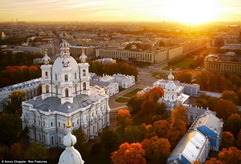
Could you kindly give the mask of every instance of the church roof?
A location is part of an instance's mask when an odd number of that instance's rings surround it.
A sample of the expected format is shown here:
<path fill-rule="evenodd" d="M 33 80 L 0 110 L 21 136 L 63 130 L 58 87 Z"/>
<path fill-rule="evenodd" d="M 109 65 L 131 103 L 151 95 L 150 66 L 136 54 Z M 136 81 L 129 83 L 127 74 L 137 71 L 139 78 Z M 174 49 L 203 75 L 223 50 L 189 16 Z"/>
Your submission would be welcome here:
<path fill-rule="evenodd" d="M 103 94 L 102 93 L 99 88 L 95 87 L 91 87 L 90 96 L 82 94 L 83 95 L 78 95 L 73 98 L 73 103 L 65 102 L 67 103 L 61 104 L 61 99 L 56 97 L 49 97 L 45 99 L 40 98 L 42 97 L 37 97 L 36 99 L 32 99 L 25 102 L 32 105 L 34 109 L 47 112 L 51 111 L 52 112 L 56 111 L 64 113 L 71 113 L 81 108 L 87 107 L 87 106 L 91 105 L 107 95 Z"/>

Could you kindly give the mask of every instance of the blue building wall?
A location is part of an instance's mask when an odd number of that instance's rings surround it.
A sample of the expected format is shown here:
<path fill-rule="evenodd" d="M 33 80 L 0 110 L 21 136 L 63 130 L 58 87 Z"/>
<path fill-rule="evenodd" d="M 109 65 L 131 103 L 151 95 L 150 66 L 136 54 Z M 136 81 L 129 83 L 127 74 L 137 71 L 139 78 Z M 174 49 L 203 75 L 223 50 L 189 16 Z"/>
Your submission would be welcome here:
<path fill-rule="evenodd" d="M 184 164 L 190 164 L 190 163 L 182 154 L 181 156 L 181 162 Z"/>

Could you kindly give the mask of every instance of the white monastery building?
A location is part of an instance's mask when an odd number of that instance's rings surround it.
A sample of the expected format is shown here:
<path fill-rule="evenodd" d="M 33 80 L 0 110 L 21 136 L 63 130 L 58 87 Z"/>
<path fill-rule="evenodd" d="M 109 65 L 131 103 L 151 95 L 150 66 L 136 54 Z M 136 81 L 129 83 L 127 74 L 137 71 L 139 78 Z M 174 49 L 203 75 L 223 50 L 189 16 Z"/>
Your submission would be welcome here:
<path fill-rule="evenodd" d="M 54 61 L 53 65 L 49 64 L 49 58 L 46 51 L 43 60 L 44 64 L 41 66 L 42 74 L 42 95 L 22 103 L 23 112 L 22 113 L 22 119 L 23 129 L 26 125 L 29 129 L 30 142 L 40 142 L 49 148 L 58 146 L 63 147 L 63 137 L 67 134 L 66 130 L 67 118 L 70 118 L 73 129 L 81 128 L 88 135 L 89 139 L 93 139 L 101 130 L 109 125 L 109 107 L 108 102 L 109 96 L 105 94 L 104 89 L 98 86 L 90 86 L 90 80 L 89 65 L 86 61 L 87 56 L 85 54 L 83 49 L 80 59 L 81 63 L 77 63 L 75 59 L 70 56 L 69 45 L 64 39 L 60 46 L 60 56 Z"/>

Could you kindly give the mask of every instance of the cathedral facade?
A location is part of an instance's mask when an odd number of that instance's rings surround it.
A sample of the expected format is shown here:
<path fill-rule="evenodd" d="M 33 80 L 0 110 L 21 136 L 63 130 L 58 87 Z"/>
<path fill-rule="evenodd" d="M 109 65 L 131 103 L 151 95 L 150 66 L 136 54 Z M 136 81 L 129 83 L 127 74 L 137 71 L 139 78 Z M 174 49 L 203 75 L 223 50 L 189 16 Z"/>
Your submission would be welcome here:
<path fill-rule="evenodd" d="M 46 51 L 43 60 L 44 64 L 41 66 L 42 74 L 42 95 L 33 99 L 26 101 L 22 103 L 22 119 L 23 129 L 26 125 L 29 129 L 30 142 L 40 142 L 44 145 L 49 148 L 58 146 L 62 147 L 63 143 L 62 139 L 67 134 L 66 127 L 68 120 L 70 118 L 73 129 L 81 128 L 88 135 L 89 139 L 93 139 L 101 130 L 109 125 L 109 108 L 108 101 L 109 97 L 105 93 L 104 89 L 98 86 L 90 86 L 90 82 L 89 65 L 86 61 L 87 56 L 85 55 L 83 50 L 80 59 L 81 63 L 77 63 L 75 59 L 70 56 L 69 45 L 64 39 L 60 46 L 60 55 L 53 64 L 49 64 L 49 58 Z"/>

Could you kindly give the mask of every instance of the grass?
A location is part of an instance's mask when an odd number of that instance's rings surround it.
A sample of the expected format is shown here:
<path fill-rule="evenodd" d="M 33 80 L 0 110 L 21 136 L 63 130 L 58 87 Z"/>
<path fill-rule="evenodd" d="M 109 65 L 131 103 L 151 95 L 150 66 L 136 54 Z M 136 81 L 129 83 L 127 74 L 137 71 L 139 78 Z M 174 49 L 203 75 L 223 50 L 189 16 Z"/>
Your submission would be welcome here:
<path fill-rule="evenodd" d="M 122 103 L 127 103 L 129 100 L 129 98 L 120 97 L 116 99 L 115 98 L 115 102 Z"/>
<path fill-rule="evenodd" d="M 133 90 L 124 95 L 123 96 L 123 97 L 127 97 L 131 98 L 132 96 L 136 95 L 137 92 L 143 90 L 139 88 L 137 88 Z"/>
<path fill-rule="evenodd" d="M 158 79 L 162 79 L 166 77 L 166 74 L 157 72 L 153 72 L 152 75 L 152 77 L 154 77 Z"/>
<path fill-rule="evenodd" d="M 162 68 L 162 70 L 171 70 L 169 69 L 175 70 L 175 66 L 168 65 L 168 66 Z"/>
<path fill-rule="evenodd" d="M 190 59 L 186 59 L 176 64 L 175 67 L 176 67 L 184 69 L 191 69 L 190 66 L 190 64 L 194 62 L 196 60 Z"/>
<path fill-rule="evenodd" d="M 173 65 L 174 66 L 169 65 L 161 69 L 166 70 L 171 70 L 169 69 L 175 70 L 175 68 L 186 69 L 191 69 L 190 66 L 191 62 L 192 63 L 196 61 L 192 59 L 188 59 L 186 58 L 177 63 Z"/>

